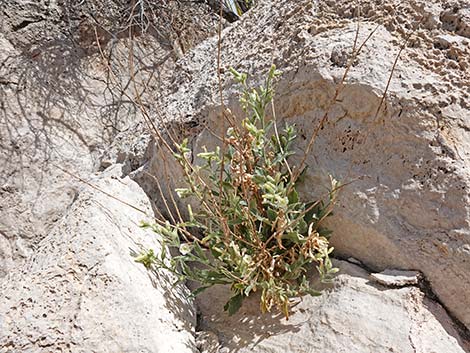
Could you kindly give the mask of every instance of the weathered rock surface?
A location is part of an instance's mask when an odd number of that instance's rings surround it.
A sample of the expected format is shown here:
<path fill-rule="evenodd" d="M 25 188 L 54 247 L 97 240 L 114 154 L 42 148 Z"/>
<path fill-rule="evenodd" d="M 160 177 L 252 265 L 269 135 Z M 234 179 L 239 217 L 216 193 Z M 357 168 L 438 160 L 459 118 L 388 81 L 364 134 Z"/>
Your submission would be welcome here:
<path fill-rule="evenodd" d="M 410 285 L 417 285 L 419 281 L 420 273 L 416 271 L 406 271 L 392 270 L 388 269 L 379 273 L 371 273 L 370 276 L 371 279 L 383 285 L 388 286 L 393 286 L 400 287 Z"/>
<path fill-rule="evenodd" d="M 85 189 L 80 194 L 48 236 L 39 244 L 39 248 L 23 267 L 6 277 L 0 287 L 0 352 L 150 352 L 175 353 L 194 352 L 195 348 L 193 334 L 195 317 L 191 301 L 186 299 L 188 292 L 184 288 L 172 287 L 174 279 L 163 271 L 156 273 L 148 273 L 143 266 L 133 261 L 132 252 L 138 253 L 144 248 L 159 249 L 156 235 L 137 227 L 145 215 L 98 191 Z M 149 201 L 139 186 L 128 178 L 120 179 L 121 169 L 116 165 L 103 176 L 93 179 L 93 183 L 103 190 L 149 214 L 152 212 Z"/>
<path fill-rule="evenodd" d="M 308 200 L 324 193 L 329 173 L 345 183 L 356 180 L 341 191 L 341 200 L 329 227 L 334 231 L 332 241 L 339 255 L 356 258 L 375 271 L 391 268 L 421 271 L 445 307 L 457 318 L 470 328 L 470 210 L 469 206 L 470 170 L 470 110 L 469 73 L 470 51 L 464 29 L 468 7 L 465 2 L 397 1 L 385 6 L 380 2 L 363 1 L 361 11 L 352 2 L 322 1 L 317 7 L 310 1 L 263 1 L 256 10 L 245 15 L 243 20 L 224 32 L 222 46 L 223 92 L 226 106 L 236 113 L 240 112 L 236 96 L 238 88 L 227 73 L 230 66 L 252 75 L 251 83 L 259 82 L 273 61 L 285 73 L 279 82 L 275 102 L 279 123 L 286 121 L 297 124 L 299 156 L 305 148 L 312 132 L 327 111 L 328 117 L 307 159 L 309 172 L 302 188 L 302 195 Z M 189 135 L 194 153 L 219 143 L 214 134 L 221 134 L 224 123 L 221 114 L 216 68 L 217 42 L 212 38 L 204 42 L 178 62 L 178 69 L 157 100 L 163 120 L 173 123 L 174 135 Z M 152 160 L 145 159 L 132 175 L 149 193 L 158 195 L 148 173 L 156 175 L 164 182 L 161 153 L 155 152 Z M 335 93 L 345 69 L 345 59 L 352 51 L 359 19 L 360 22 L 356 48 L 362 48 L 335 100 Z M 385 98 L 380 106 L 396 56 L 406 41 Z M 443 41 L 442 35 L 461 36 L 458 41 L 449 41 L 449 45 L 435 45 Z M 449 10 L 457 14 L 458 24 L 450 27 Z"/>
<path fill-rule="evenodd" d="M 231 317 L 220 313 L 220 309 L 229 296 L 229 290 L 224 287 L 213 288 L 198 299 L 201 313 L 205 318 L 201 329 L 208 332 L 203 335 L 207 353 L 228 352 L 244 353 L 249 352 L 257 353 L 286 352 L 292 353 L 311 352 L 328 352 L 387 353 L 392 352 L 407 353 L 424 352 L 428 353 L 455 352 L 464 353 L 468 347 L 460 339 L 444 309 L 439 305 L 425 297 L 421 291 L 415 287 L 392 289 L 371 283 L 368 279 L 368 273 L 355 265 L 339 261 L 341 273 L 337 278 L 333 287 L 319 297 L 305 296 L 293 310 L 293 314 L 287 322 L 281 315 L 263 315 L 259 314 L 258 298 L 251 298 L 244 303 L 239 313 Z M 219 346 L 214 343 L 214 333 L 219 338 Z"/>
<path fill-rule="evenodd" d="M 227 73 L 230 65 L 253 76 L 250 83 L 259 82 L 273 61 L 283 72 L 275 100 L 278 120 L 296 123 L 299 131 L 298 152 L 304 151 L 309 135 L 327 111 L 329 116 L 308 158 L 309 173 L 302 187 L 305 199 L 322 195 L 329 172 L 344 182 L 358 178 L 342 191 L 340 204 L 330 225 L 334 231 L 333 242 L 339 255 L 355 258 L 375 272 L 389 268 L 419 270 L 442 304 L 425 296 L 418 287 L 388 288 L 368 281 L 368 272 L 344 262 L 335 286 L 320 298 L 303 297 L 290 321 L 261 315 L 253 297 L 236 317 L 228 318 L 222 313 L 227 288 L 215 288 L 200 299 L 200 331 L 194 339 L 195 314 L 185 288 L 170 288 L 166 273 L 150 274 L 132 260 L 131 252 L 144 247 L 159 248 L 154 236 L 136 227 L 144 215 L 95 190 L 79 191 L 79 186 L 52 165 L 56 164 L 86 179 L 93 170 L 110 168 L 91 181 L 117 197 L 151 213 L 151 206 L 141 187 L 157 206 L 160 196 L 151 173 L 163 186 L 178 179 L 178 171 L 161 159 L 169 152 L 154 144 L 132 100 L 135 94 L 128 75 L 129 42 L 123 38 L 101 43 L 106 54 L 115 53 L 114 59 L 103 60 L 91 32 L 85 32 L 78 45 L 63 36 L 62 17 L 55 2 L 13 2 L 20 7 L 3 7 L 0 40 L 0 278 L 0 352 L 196 352 L 372 352 L 469 352 L 465 328 L 458 321 L 470 328 L 470 147 L 469 8 L 465 1 L 351 1 L 265 0 L 222 34 L 222 85 L 225 106 L 239 114 L 236 93 L 238 89 Z M 219 143 L 213 136 L 223 131 L 216 69 L 217 39 L 211 38 L 176 62 L 184 53 L 181 43 L 168 49 L 152 37 L 142 36 L 134 41 L 138 87 L 143 93 L 144 106 L 160 126 L 170 126 L 172 136 L 188 135 L 194 153 Z M 360 23 L 357 47 L 367 39 L 338 95 L 333 99 L 355 41 L 358 19 Z M 399 60 L 382 106 L 378 110 L 397 52 L 416 26 Z M 122 174 L 131 176 L 141 188 L 127 178 L 121 179 Z"/>
<path fill-rule="evenodd" d="M 42 52 L 36 54 L 19 50 L 1 34 L 0 42 L 5 49 L 0 68 L 0 117 L 0 274 L 1 278 L 30 256 L 38 244 L 47 234 L 76 196 L 77 185 L 69 175 L 65 175 L 56 165 L 80 177 L 86 177 L 97 168 L 97 160 L 105 146 L 109 144 L 116 133 L 127 128 L 134 115 L 125 104 L 117 107 L 114 93 L 103 94 L 107 86 L 102 77 L 106 75 L 98 58 L 87 63 L 85 53 L 78 48 L 67 55 L 62 54 L 67 50 L 67 41 L 44 47 Z"/>
<path fill-rule="evenodd" d="M 130 84 L 130 45 L 127 33 L 129 4 L 108 0 L 72 1 L 37 1 L 10 0 L 2 2 L 0 10 L 0 279 L 33 254 L 39 243 L 48 233 L 75 197 L 77 188 L 73 178 L 59 170 L 56 165 L 84 179 L 99 167 L 99 160 L 104 150 L 114 139 L 117 133 L 127 130 L 142 118 L 133 101 L 136 88 L 141 94 L 142 101 L 147 103 L 147 92 L 157 90 L 167 71 L 173 70 L 175 60 L 196 43 L 215 31 L 216 20 L 209 7 L 172 2 L 157 14 L 163 18 L 145 18 L 165 28 L 158 33 L 152 32 L 134 39 L 133 44 L 135 74 L 135 86 Z M 172 17 L 176 18 L 169 27 L 165 21 L 170 21 Z"/>

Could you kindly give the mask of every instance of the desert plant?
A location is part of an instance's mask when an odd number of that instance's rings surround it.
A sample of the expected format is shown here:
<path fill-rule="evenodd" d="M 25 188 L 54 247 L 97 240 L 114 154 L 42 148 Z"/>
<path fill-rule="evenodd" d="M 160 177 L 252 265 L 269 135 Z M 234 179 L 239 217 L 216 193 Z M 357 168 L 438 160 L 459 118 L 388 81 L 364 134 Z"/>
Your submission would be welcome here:
<path fill-rule="evenodd" d="M 176 146 L 174 156 L 184 171 L 186 186 L 175 190 L 181 198 L 188 198 L 188 220 L 175 223 L 143 224 L 162 236 L 162 249 L 159 255 L 151 251 L 144 253 L 136 260 L 148 267 L 155 265 L 176 273 L 179 279 L 196 281 L 201 285 L 194 293 L 195 295 L 216 284 L 230 284 L 233 295 L 224 307 L 231 315 L 239 309 L 244 298 L 256 291 L 261 291 L 260 307 L 263 313 L 276 306 L 288 317 L 291 298 L 305 294 L 316 295 L 321 294 L 311 287 L 306 275 L 309 264 L 315 264 L 322 281 L 329 281 L 337 269 L 332 266 L 329 256 L 333 248 L 329 247 L 328 237 L 330 232 L 322 226 L 322 221 L 331 213 L 339 186 L 337 181 L 331 177 L 331 190 L 325 194 L 325 200 L 303 202 L 296 189 L 296 183 L 300 182 L 302 173 L 296 172 L 288 162 L 296 135 L 294 126 L 287 124 L 279 131 L 275 119 L 267 116 L 273 97 L 273 82 L 280 73 L 272 66 L 263 85 L 253 90 L 247 83 L 247 75 L 231 69 L 234 78 L 242 87 L 240 101 L 246 116 L 238 126 L 233 118 L 222 145 L 211 151 L 205 150 L 198 154 L 199 164 L 190 162 L 190 151 L 187 140 Z M 178 248 L 180 255 L 169 258 L 166 247 Z"/>

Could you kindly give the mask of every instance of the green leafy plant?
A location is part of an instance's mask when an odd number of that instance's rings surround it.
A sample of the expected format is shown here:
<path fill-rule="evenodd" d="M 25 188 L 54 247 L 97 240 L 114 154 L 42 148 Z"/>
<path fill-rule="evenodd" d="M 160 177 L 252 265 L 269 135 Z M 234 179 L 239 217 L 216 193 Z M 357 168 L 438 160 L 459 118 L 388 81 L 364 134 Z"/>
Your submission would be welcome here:
<path fill-rule="evenodd" d="M 306 275 L 309 265 L 315 264 L 322 281 L 329 281 L 337 270 L 332 265 L 329 255 L 332 251 L 328 241 L 329 231 L 322 227 L 322 222 L 332 211 L 336 198 L 339 183 L 331 177 L 331 190 L 325 194 L 325 200 L 303 202 L 296 189 L 302 173 L 292 168 L 288 161 L 292 153 L 292 145 L 296 137 L 295 126 L 286 124 L 279 132 L 274 118 L 268 119 L 267 114 L 273 98 L 273 82 L 280 73 L 272 66 L 263 85 L 254 89 L 247 86 L 247 75 L 231 69 L 234 78 L 242 87 L 240 101 L 246 116 L 237 126 L 233 120 L 225 135 L 223 144 L 212 151 L 205 150 L 197 155 L 201 163 L 191 163 L 187 139 L 178 145 L 174 156 L 184 171 L 186 186 L 175 190 L 180 198 L 188 198 L 195 207 L 188 206 L 189 219 L 175 224 L 170 223 L 144 224 L 162 236 L 163 249 L 157 256 L 153 251 L 143 254 L 137 259 L 147 267 L 153 264 L 176 273 L 180 280 L 192 280 L 200 284 L 194 295 L 216 284 L 230 284 L 233 295 L 224 307 L 231 315 L 241 307 L 244 298 L 257 291 L 261 292 L 260 304 L 262 312 L 270 311 L 274 307 L 278 307 L 288 318 L 291 298 L 306 294 L 315 295 L 321 294 L 311 287 Z M 169 258 L 166 247 L 178 248 L 180 255 Z"/>

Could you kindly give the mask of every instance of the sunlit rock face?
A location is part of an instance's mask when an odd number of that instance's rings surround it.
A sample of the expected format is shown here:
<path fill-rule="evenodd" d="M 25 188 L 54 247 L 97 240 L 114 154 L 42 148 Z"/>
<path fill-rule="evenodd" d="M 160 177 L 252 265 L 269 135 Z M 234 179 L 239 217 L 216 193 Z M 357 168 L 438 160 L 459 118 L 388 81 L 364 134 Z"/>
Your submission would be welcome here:
<path fill-rule="evenodd" d="M 74 43 L 62 35 L 60 8 L 55 3 L 14 1 L 2 14 L 0 41 L 0 348 L 0 352 L 261 352 L 468 352 L 470 319 L 470 171 L 470 91 L 469 6 L 463 1 L 359 1 L 262 1 L 222 32 L 220 68 L 216 67 L 219 45 L 217 36 L 202 41 L 205 35 L 218 32 L 215 17 L 193 16 L 203 26 L 164 43 L 152 34 L 133 38 L 136 75 L 130 75 L 128 36 L 111 39 L 86 27 Z M 217 146 L 227 124 L 222 117 L 217 70 L 220 69 L 223 106 L 242 119 L 237 93 L 239 88 L 229 74 L 230 66 L 249 74 L 251 85 L 259 84 L 273 62 L 284 73 L 277 81 L 274 103 L 278 124 L 296 123 L 297 137 L 292 165 L 300 161 L 314 130 L 324 122 L 305 161 L 309 169 L 299 188 L 305 201 L 325 194 L 330 174 L 345 184 L 334 215 L 328 219 L 336 258 L 354 258 L 356 265 L 338 260 L 341 273 L 320 298 L 302 297 L 288 322 L 275 314 L 261 315 L 256 297 L 249 298 L 236 316 L 228 317 L 222 312 L 229 288 L 215 287 L 193 302 L 185 286 L 173 287 L 170 274 L 149 272 L 131 256 L 145 247 L 159 250 L 158 236 L 140 229 L 137 224 L 157 209 L 166 210 L 154 179 L 167 191 L 181 182 L 181 175 L 168 152 L 147 129 L 142 112 L 132 99 L 140 91 L 144 107 L 163 137 L 187 137 L 193 153 Z M 77 176 L 101 188 L 106 194 L 77 181 Z M 414 274 L 411 279 L 396 278 L 403 271 Z M 354 49 L 359 50 L 354 60 L 349 59 Z"/>

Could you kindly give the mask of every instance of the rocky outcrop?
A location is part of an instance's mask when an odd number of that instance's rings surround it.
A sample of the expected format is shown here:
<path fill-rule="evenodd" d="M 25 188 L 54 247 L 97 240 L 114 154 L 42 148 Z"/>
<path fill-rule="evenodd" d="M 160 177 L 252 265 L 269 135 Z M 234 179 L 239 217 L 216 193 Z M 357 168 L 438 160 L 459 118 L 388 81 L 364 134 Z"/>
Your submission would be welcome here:
<path fill-rule="evenodd" d="M 219 311 L 230 294 L 229 288 L 215 287 L 198 298 L 201 314 L 205 319 L 200 328 L 199 341 L 203 353 L 232 352 L 244 353 L 249 352 L 287 352 L 291 353 L 310 352 L 373 352 L 380 353 L 397 352 L 404 353 L 427 352 L 465 352 L 468 348 L 460 339 L 444 309 L 439 305 L 425 297 L 417 287 L 389 288 L 374 284 L 368 281 L 368 272 L 355 265 L 340 261 L 336 263 L 341 268 L 341 274 L 336 278 L 334 287 L 321 297 L 306 296 L 299 299 L 288 322 L 280 315 L 259 315 L 258 298 L 250 298 L 235 316 L 230 317 Z"/>
<path fill-rule="evenodd" d="M 86 177 L 95 170 L 98 158 L 104 149 L 112 140 L 115 134 L 127 128 L 132 118 L 136 117 L 126 104 L 116 105 L 116 95 L 107 91 L 108 84 L 103 79 L 106 73 L 101 66 L 101 58 L 96 56 L 90 62 L 80 47 L 73 51 L 66 40 L 34 49 L 25 52 L 14 45 L 1 33 L 2 49 L 0 71 L 0 117 L 0 277 L 4 276 L 32 255 L 34 250 L 61 217 L 76 195 L 78 186 L 69 175 L 63 173 L 58 166 L 79 177 Z M 35 27 L 28 26 L 28 30 L 33 31 Z M 61 54 L 70 49 L 69 55 Z"/>
<path fill-rule="evenodd" d="M 77 199 L 47 237 L 39 245 L 39 249 L 23 267 L 6 277 L 0 287 L 2 295 L 0 302 L 0 352 L 173 352 L 177 353 L 194 352 L 195 346 L 193 334 L 195 323 L 195 316 L 191 301 L 187 299 L 188 289 L 173 286 L 174 278 L 163 271 L 147 272 L 142 265 L 134 262 L 133 256 L 148 248 L 160 249 L 155 235 L 138 227 L 138 223 L 152 213 L 148 199 L 139 186 L 128 178 L 120 179 L 121 171 L 119 166 L 114 166 L 103 175 L 92 180 L 94 185 L 120 200 L 113 199 L 99 191 L 91 189 L 81 190 Z M 125 202 L 141 210 L 140 212 L 120 202 Z"/>
<path fill-rule="evenodd" d="M 468 274 L 470 259 L 470 223 L 469 194 L 470 182 L 469 72 L 470 51 L 468 45 L 458 47 L 457 43 L 469 43 L 464 31 L 466 20 L 466 4 L 439 2 L 397 2 L 395 7 L 381 7 L 378 2 L 364 2 L 361 13 L 349 2 L 322 2 L 316 7 L 309 1 L 266 1 L 223 34 L 222 59 L 224 105 L 235 113 L 240 112 L 236 97 L 237 88 L 227 71 L 230 66 L 252 75 L 251 84 L 258 83 L 273 61 L 284 73 L 279 82 L 274 102 L 280 125 L 285 121 L 297 124 L 298 134 L 297 147 L 300 157 L 305 149 L 312 132 L 327 111 L 328 117 L 307 158 L 308 174 L 301 188 L 304 199 L 312 199 L 325 192 L 328 173 L 345 183 L 355 180 L 341 191 L 340 203 L 330 224 L 334 234 L 332 240 L 338 255 L 357 258 L 376 271 L 392 268 L 421 271 L 445 307 L 457 318 L 470 328 L 470 278 Z M 169 121 L 174 135 L 188 135 L 195 155 L 203 146 L 214 147 L 223 129 L 216 71 L 217 42 L 213 39 L 204 42 L 178 63 L 179 69 L 158 100 L 163 119 Z M 147 172 L 163 180 L 161 154 L 154 153 L 154 157 L 131 174 L 152 193 L 152 182 Z M 361 49 L 344 83 L 336 94 L 358 31 L 356 48 Z M 394 62 L 403 45 L 403 50 L 396 66 L 385 99 L 381 102 Z M 449 26 L 448 11 L 458 17 L 458 25 Z M 445 45 L 441 44 L 443 34 L 456 37 Z"/>
<path fill-rule="evenodd" d="M 263 0 L 223 33 L 221 66 L 224 106 L 238 115 L 237 88 L 227 71 L 230 66 L 250 74 L 252 84 L 259 82 L 273 61 L 283 72 L 274 102 L 279 123 L 294 122 L 298 126 L 297 157 L 301 154 L 322 117 L 329 114 L 307 159 L 308 173 L 301 187 L 304 199 L 323 195 L 328 173 L 349 185 L 341 190 L 340 203 L 330 223 L 337 257 L 360 259 L 362 268 L 340 261 L 341 273 L 321 298 L 302 297 L 289 321 L 260 313 L 255 298 L 250 298 L 237 316 L 228 318 L 222 311 L 227 288 L 215 288 L 200 298 L 197 324 L 194 306 L 185 287 L 171 288 L 172 277 L 162 271 L 148 272 L 131 257 L 142 248 L 160 249 L 155 235 L 138 228 L 138 222 L 156 206 L 165 211 L 154 177 L 165 190 L 180 179 L 166 152 L 146 129 L 135 101 L 136 87 L 142 91 L 143 106 L 165 136 L 188 136 L 194 156 L 204 146 L 213 147 L 224 128 L 217 76 L 217 38 L 210 38 L 188 53 L 179 45 L 168 49 L 151 35 L 134 38 L 133 48 L 136 60 L 135 86 L 129 82 L 129 42 L 125 37 L 103 40 L 104 55 L 115 55 L 105 61 L 91 33 L 85 31 L 83 46 L 62 37 L 61 16 L 49 2 L 36 2 L 39 16 L 26 16 L 29 7 L 15 0 L 19 10 L 2 9 L 9 19 L 2 22 L 0 64 L 0 216 L 0 352 L 233 352 L 437 352 L 468 352 L 468 329 L 470 325 L 470 199 L 470 162 L 468 4 L 452 0 L 418 1 L 313 1 Z M 93 171 L 103 170 L 90 181 L 108 194 L 72 182 L 55 165 L 87 180 Z M 343 85 L 339 85 L 355 43 L 361 48 Z M 390 72 L 402 45 L 403 49 L 389 85 Z M 54 25 L 49 28 L 44 13 L 54 17 Z M 43 43 L 48 33 L 60 36 Z"/>
<path fill-rule="evenodd" d="M 0 279 L 33 254 L 39 243 L 48 233 L 75 197 L 78 187 L 73 178 L 63 173 L 58 166 L 79 177 L 86 178 L 99 167 L 98 160 L 117 134 L 126 130 L 143 119 L 133 100 L 136 90 L 140 91 L 143 102 L 153 102 L 152 92 L 159 89 L 160 82 L 173 70 L 175 60 L 191 47 L 215 31 L 216 20 L 208 5 L 194 6 L 185 2 L 172 2 L 161 11 L 144 18 L 157 25 L 160 30 L 159 35 L 151 28 L 146 36 L 140 36 L 140 29 L 133 41 L 134 64 L 137 80 L 144 76 L 145 84 L 130 85 L 130 42 L 128 38 L 129 14 L 132 8 L 127 2 L 107 1 L 34 1 L 12 0 L 2 4 L 0 15 Z M 150 2 L 141 2 L 146 6 L 150 6 Z"/>

